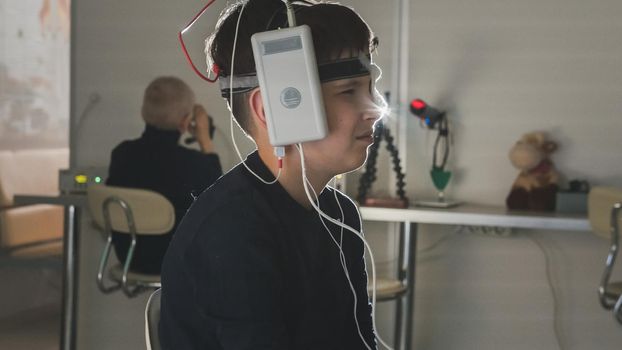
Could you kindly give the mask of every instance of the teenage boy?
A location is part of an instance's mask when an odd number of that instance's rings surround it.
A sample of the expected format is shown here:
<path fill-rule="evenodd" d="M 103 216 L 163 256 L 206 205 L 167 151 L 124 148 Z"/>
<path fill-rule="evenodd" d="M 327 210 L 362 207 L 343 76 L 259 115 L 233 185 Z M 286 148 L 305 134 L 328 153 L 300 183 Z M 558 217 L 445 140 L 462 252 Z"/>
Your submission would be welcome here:
<path fill-rule="evenodd" d="M 243 5 L 239 3 L 226 9 L 206 47 L 209 57 L 218 66 L 223 83 L 223 92 L 238 124 L 258 146 L 244 161 L 253 174 L 242 163 L 222 177 L 197 199 L 182 222 L 166 255 L 163 268 L 160 337 L 163 349 L 376 349 L 376 344 L 368 295 L 363 243 L 356 235 L 319 217 L 305 192 L 300 152 L 294 145 L 286 146 L 281 171 L 269 139 L 260 89 L 254 83 L 255 69 L 250 41 L 251 34 L 287 26 L 285 6 L 281 0 L 250 0 Z M 365 162 L 375 123 L 380 117 L 373 92 L 373 83 L 369 68 L 369 56 L 376 42 L 367 24 L 350 8 L 337 4 L 307 3 L 295 6 L 298 24 L 307 24 L 312 31 L 327 119 L 328 135 L 322 140 L 302 143 L 308 182 L 318 197 L 317 204 L 326 214 L 360 231 L 361 223 L 355 204 L 347 197 L 326 185 L 334 176 L 357 169 Z M 230 62 L 239 17 L 237 44 L 233 69 Z M 233 74 L 235 87 L 226 86 Z"/>

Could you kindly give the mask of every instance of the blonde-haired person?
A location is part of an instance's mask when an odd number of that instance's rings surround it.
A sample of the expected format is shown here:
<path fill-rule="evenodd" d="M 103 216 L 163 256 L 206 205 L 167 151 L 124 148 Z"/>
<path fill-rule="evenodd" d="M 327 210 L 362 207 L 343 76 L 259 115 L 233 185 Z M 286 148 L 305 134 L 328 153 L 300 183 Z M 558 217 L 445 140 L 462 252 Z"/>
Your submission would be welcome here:
<path fill-rule="evenodd" d="M 145 91 L 142 108 L 142 117 L 146 124 L 144 132 L 139 138 L 122 142 L 112 151 L 107 184 L 113 186 L 148 189 L 160 193 L 170 200 L 175 209 L 176 218 L 174 227 L 169 233 L 161 236 L 138 236 L 136 249 L 131 266 L 132 271 L 151 274 L 159 274 L 163 257 L 175 230 L 185 213 L 196 197 L 222 175 L 221 167 L 218 155 L 214 152 L 210 130 L 211 119 L 203 107 L 195 103 L 195 94 L 185 82 L 176 77 L 166 76 L 157 78 L 150 83 Z M 125 261 L 130 240 L 127 235 L 113 233 L 113 242 L 116 254 L 120 261 Z M 184 144 L 182 136 L 189 133 L 198 141 L 200 151 L 188 148 Z"/>
<path fill-rule="evenodd" d="M 191 88 L 182 80 L 176 77 L 170 76 L 165 76 L 157 78 L 151 82 L 145 90 L 141 112 L 142 117 L 146 124 L 161 130 L 177 130 L 181 133 L 188 131 L 195 137 L 200 146 L 201 151 L 205 153 L 213 153 L 213 146 L 211 136 L 209 131 L 211 122 L 203 106 L 195 104 L 195 95 Z"/>

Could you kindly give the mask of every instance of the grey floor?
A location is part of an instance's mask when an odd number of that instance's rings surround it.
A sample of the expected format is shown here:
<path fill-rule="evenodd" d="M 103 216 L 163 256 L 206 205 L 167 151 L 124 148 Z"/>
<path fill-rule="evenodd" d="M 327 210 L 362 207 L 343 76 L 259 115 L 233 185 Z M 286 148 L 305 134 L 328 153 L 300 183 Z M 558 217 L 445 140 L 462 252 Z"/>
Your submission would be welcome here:
<path fill-rule="evenodd" d="M 2 283 L 0 289 L 0 350 L 44 350 L 59 349 L 60 341 L 62 259 L 58 257 L 39 259 L 16 259 L 0 255 L 0 279 Z"/>
<path fill-rule="evenodd" d="M 20 312 L 14 315 L 0 319 L 0 349 L 15 350 L 57 350 L 60 346 L 60 303 L 55 304 L 49 304 L 32 309 Z"/>

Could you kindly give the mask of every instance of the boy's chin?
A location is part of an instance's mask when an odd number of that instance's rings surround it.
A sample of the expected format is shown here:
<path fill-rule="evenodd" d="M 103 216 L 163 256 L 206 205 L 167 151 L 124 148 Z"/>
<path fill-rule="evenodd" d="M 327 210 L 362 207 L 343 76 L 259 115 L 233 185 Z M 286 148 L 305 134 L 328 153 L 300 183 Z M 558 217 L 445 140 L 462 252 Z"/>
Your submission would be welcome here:
<path fill-rule="evenodd" d="M 341 172 L 343 174 L 351 172 L 358 170 L 364 166 L 367 159 L 367 151 L 366 153 L 359 158 L 360 159 L 353 160 L 345 170 Z"/>

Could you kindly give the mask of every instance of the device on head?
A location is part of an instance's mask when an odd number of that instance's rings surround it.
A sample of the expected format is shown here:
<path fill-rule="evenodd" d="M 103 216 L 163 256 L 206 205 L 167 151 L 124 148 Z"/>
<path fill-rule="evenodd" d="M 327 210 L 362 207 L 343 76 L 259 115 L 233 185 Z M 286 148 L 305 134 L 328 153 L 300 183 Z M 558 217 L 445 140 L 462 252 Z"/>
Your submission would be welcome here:
<path fill-rule="evenodd" d="M 258 33 L 252 35 L 251 40 L 258 80 L 265 111 L 270 142 L 274 146 L 282 146 L 321 139 L 325 137 L 327 133 L 325 111 L 310 27 L 306 25 Z"/>
<path fill-rule="evenodd" d="M 218 80 L 223 98 L 233 93 L 247 92 L 259 86 L 262 95 L 270 142 L 275 147 L 322 139 L 327 135 L 326 119 L 321 87 L 321 83 L 333 80 L 351 78 L 371 74 L 373 70 L 370 55 L 364 55 L 317 65 L 310 27 L 306 25 L 296 26 L 295 21 L 294 5 L 289 1 L 285 0 L 281 14 L 287 13 L 287 20 L 282 16 L 274 16 L 267 24 L 267 28 L 286 27 L 257 33 L 251 36 L 251 40 L 256 69 L 256 74 L 235 75 L 235 65 L 231 67 L 230 76 L 222 76 L 217 66 L 211 69 L 217 76 L 213 78 L 206 77 L 195 67 L 186 50 L 182 35 L 205 11 L 214 0 L 211 0 L 179 34 L 181 45 L 192 68 L 204 79 L 211 82 Z M 296 3 L 297 10 L 304 9 L 308 5 Z"/>

